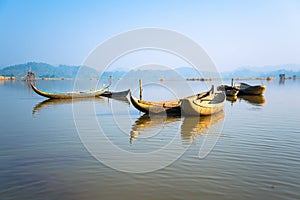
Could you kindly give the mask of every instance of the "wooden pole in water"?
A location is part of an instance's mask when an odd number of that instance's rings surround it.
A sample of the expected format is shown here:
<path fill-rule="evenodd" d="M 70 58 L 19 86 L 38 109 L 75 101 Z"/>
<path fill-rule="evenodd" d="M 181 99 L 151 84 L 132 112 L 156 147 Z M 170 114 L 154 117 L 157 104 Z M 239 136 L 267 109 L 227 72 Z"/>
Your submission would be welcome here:
<path fill-rule="evenodd" d="M 233 88 L 234 84 L 233 86 L 234 82 L 234 78 L 232 78 L 231 81 L 231 85 Z"/>
<path fill-rule="evenodd" d="M 143 93 L 142 84 L 142 80 L 140 78 L 139 82 L 140 94 L 140 100 L 142 100 L 142 91 Z"/>

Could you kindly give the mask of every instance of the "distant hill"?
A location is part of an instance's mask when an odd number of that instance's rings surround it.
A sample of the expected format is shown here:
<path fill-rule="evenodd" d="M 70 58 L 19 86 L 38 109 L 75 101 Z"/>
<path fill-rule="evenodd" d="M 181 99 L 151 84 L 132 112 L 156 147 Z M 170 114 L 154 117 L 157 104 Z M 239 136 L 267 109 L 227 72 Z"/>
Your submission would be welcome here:
<path fill-rule="evenodd" d="M 280 65 L 273 65 L 257 66 L 243 66 L 237 69 L 237 70 L 250 69 L 252 70 L 250 71 L 262 72 L 266 72 L 282 70 L 291 71 L 300 71 L 300 64 L 282 64 Z"/>
<path fill-rule="evenodd" d="M 189 78 L 196 78 L 194 77 L 201 78 L 209 77 L 212 78 L 219 78 L 221 74 L 218 74 L 210 72 L 199 72 L 195 69 L 190 67 L 180 67 L 182 68 L 168 69 L 169 70 L 163 69 L 162 70 L 156 69 L 155 70 L 149 69 L 142 69 L 126 71 L 122 71 L 104 72 L 103 75 L 105 77 L 112 75 L 114 78 L 118 78 L 135 79 L 152 80 L 164 79 L 169 80 L 177 80 Z"/>
<path fill-rule="evenodd" d="M 279 76 L 279 74 L 285 74 L 287 78 L 288 77 L 292 77 L 293 75 L 297 75 L 295 76 L 300 77 L 300 70 L 289 70 L 283 69 L 268 71 L 258 71 L 247 69 L 239 69 L 234 71 L 221 73 L 222 78 L 258 78 L 269 77 L 273 77 L 278 78 Z"/>
<path fill-rule="evenodd" d="M 80 68 L 80 76 L 88 78 L 91 78 L 98 77 L 99 74 L 98 71 L 88 67 L 73 66 L 63 65 L 55 66 L 45 63 L 31 62 L 29 62 L 25 64 L 20 64 L 7 67 L 0 70 L 0 75 L 7 76 L 14 76 L 20 78 L 25 76 L 29 70 L 33 71 L 36 75 L 37 77 L 42 78 L 75 78 Z"/>
<path fill-rule="evenodd" d="M 222 72 L 221 74 L 223 78 L 253 78 L 272 77 L 279 77 L 279 74 L 286 74 L 286 77 L 291 77 L 295 75 L 300 78 L 300 64 L 282 64 L 280 65 L 270 65 L 255 67 L 257 66 L 244 66 L 232 71 L 226 72 Z"/>
<path fill-rule="evenodd" d="M 80 68 L 80 78 L 99 78 L 99 72 L 94 69 L 87 67 L 73 66 L 63 65 L 55 66 L 45 63 L 29 62 L 25 64 L 20 64 L 7 67 L 0 70 L 0 75 L 7 76 L 14 76 L 20 78 L 25 76 L 29 70 L 35 73 L 38 78 L 75 78 L 77 75 Z M 145 70 L 115 71 L 107 71 L 102 74 L 102 79 L 107 79 L 110 75 L 116 79 L 123 77 L 129 79 L 151 79 L 156 80 L 161 78 L 166 79 L 178 80 L 179 79 L 186 78 L 201 77 L 206 75 L 208 73 L 200 74 L 194 68 L 184 67 L 171 70 L 161 70 L 157 69 L 153 70 L 149 69 Z"/>
<path fill-rule="evenodd" d="M 288 65 L 269 66 L 263 67 L 244 67 L 233 71 L 227 72 L 223 72 L 219 74 L 214 73 L 210 72 L 199 72 L 195 69 L 191 67 L 184 67 L 167 70 L 152 69 L 123 71 L 107 71 L 103 73 L 101 79 L 107 79 L 107 77 L 112 76 L 116 79 L 120 78 L 135 79 L 144 79 L 159 80 L 157 79 L 176 80 L 190 78 L 217 78 L 221 76 L 223 78 L 248 78 L 273 77 L 278 77 L 280 73 L 286 74 L 286 77 L 291 77 L 295 75 L 300 78 L 300 65 L 293 64 Z M 63 65 L 55 66 L 45 63 L 29 62 L 25 64 L 14 65 L 4 68 L 0 70 L 0 75 L 5 76 L 14 76 L 18 78 L 24 77 L 27 73 L 29 69 L 35 73 L 37 77 L 42 78 L 75 78 L 80 70 L 80 78 L 99 78 L 100 73 L 96 70 L 92 68 L 88 67 L 80 66 L 73 66 Z"/>

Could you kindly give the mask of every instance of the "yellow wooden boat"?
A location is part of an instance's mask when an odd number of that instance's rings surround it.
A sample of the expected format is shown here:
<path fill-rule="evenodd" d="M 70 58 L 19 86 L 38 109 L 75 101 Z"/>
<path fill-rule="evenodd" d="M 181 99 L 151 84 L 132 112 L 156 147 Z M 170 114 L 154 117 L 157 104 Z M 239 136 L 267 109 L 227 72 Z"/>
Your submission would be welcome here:
<path fill-rule="evenodd" d="M 218 112 L 223 109 L 226 95 L 222 92 L 214 93 L 212 86 L 212 89 L 206 92 L 201 93 L 187 97 L 182 99 L 178 99 L 159 102 L 155 102 L 142 100 L 139 100 L 130 93 L 130 100 L 134 107 L 140 111 L 145 113 L 162 114 L 162 113 L 171 114 L 199 115 L 210 115 Z"/>
<path fill-rule="evenodd" d="M 32 83 L 31 85 L 32 89 L 39 95 L 47 98 L 54 99 L 65 99 L 82 98 L 86 98 L 97 97 L 101 95 L 106 91 L 108 90 L 108 85 L 107 87 L 94 90 L 77 91 L 71 92 L 59 93 L 53 92 L 49 92 L 39 89 L 35 86 Z"/>
<path fill-rule="evenodd" d="M 174 113 L 179 113 L 180 115 L 180 100 L 172 100 L 160 102 L 156 102 L 141 100 L 139 100 L 132 95 L 130 91 L 130 100 L 133 106 L 140 111 L 146 113 L 152 113 L 156 114 L 165 113 L 169 114 Z"/>
<path fill-rule="evenodd" d="M 235 84 L 235 89 L 236 87 L 239 91 L 238 95 L 263 95 L 266 89 L 266 86 L 264 85 L 258 85 L 252 86 L 248 84 L 244 83 L 237 83 L 239 84 Z"/>
<path fill-rule="evenodd" d="M 181 100 L 181 109 L 184 115 L 211 115 L 215 113 L 219 112 L 223 109 L 226 98 L 226 96 L 224 92 L 214 92 L 213 87 L 212 88 L 212 89 L 206 92 L 204 92 L 200 94 L 188 97 Z"/>

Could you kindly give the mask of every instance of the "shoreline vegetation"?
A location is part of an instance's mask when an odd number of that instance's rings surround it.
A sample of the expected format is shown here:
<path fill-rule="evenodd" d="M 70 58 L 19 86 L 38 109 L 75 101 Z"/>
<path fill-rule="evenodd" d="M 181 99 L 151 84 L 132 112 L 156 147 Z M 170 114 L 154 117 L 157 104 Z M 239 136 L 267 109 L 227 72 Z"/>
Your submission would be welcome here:
<path fill-rule="evenodd" d="M 247 77 L 249 78 L 232 78 L 235 80 L 261 80 L 272 81 L 277 79 L 274 77 L 263 77 L 253 78 Z M 207 81 L 220 80 L 221 79 L 208 78 L 187 78 L 186 81 Z M 232 80 L 229 78 L 221 78 L 222 81 L 223 80 Z"/>
<path fill-rule="evenodd" d="M 13 76 L 0 76 L 0 81 L 11 81 L 17 79 Z"/>

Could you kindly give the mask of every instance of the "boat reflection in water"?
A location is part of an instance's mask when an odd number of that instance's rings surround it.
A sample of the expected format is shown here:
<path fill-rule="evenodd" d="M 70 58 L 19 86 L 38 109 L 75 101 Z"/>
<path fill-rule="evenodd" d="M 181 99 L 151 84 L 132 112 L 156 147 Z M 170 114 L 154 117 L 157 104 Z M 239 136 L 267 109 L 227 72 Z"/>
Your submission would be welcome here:
<path fill-rule="evenodd" d="M 240 99 L 245 101 L 253 105 L 264 105 L 266 101 L 264 96 L 262 95 L 241 95 L 237 98 L 241 98 Z"/>
<path fill-rule="evenodd" d="M 231 102 L 231 106 L 233 106 L 233 104 L 237 101 L 238 97 L 236 96 L 226 96 L 226 101 Z"/>
<path fill-rule="evenodd" d="M 121 102 L 127 105 L 130 105 L 130 103 L 127 97 L 107 97 L 108 101 L 108 102 L 112 99 L 117 101 L 120 102 Z"/>
<path fill-rule="evenodd" d="M 222 121 L 223 121 L 225 115 L 223 110 L 213 115 L 197 117 L 195 116 L 189 116 L 182 118 L 179 116 L 168 116 L 154 115 L 150 117 L 147 113 L 138 118 L 133 125 L 130 134 L 130 143 L 132 144 L 134 139 L 139 138 L 147 138 L 152 136 L 154 131 L 158 131 L 162 128 L 168 124 L 173 123 L 177 123 L 182 121 L 181 128 L 181 138 L 183 146 L 192 144 L 196 138 L 196 137 L 200 137 L 210 133 L 208 133 L 211 126 L 215 125 Z"/>
<path fill-rule="evenodd" d="M 100 102 L 104 102 L 104 98 L 100 97 L 96 97 L 94 98 L 85 98 L 67 99 L 48 99 L 41 102 L 35 105 L 34 109 L 33 107 L 32 115 L 34 116 L 36 116 L 34 115 L 41 111 L 40 110 L 53 106 L 59 105 L 63 105 L 75 103 L 80 102 L 93 102 L 91 101 Z"/>
<path fill-rule="evenodd" d="M 232 105 L 237 102 L 239 102 L 236 100 L 243 101 L 244 101 L 253 105 L 259 106 L 263 106 L 266 102 L 265 97 L 262 95 L 240 95 L 237 97 L 232 96 L 228 96 L 227 95 L 226 100 L 232 104 L 230 105 Z"/>
<path fill-rule="evenodd" d="M 217 125 L 224 120 L 225 115 L 223 110 L 213 115 L 208 116 L 192 117 L 185 117 L 181 126 L 181 132 L 182 142 L 184 146 L 187 145 L 195 144 L 195 140 L 197 137 L 208 136 L 219 136 L 220 134 L 220 130 L 216 130 L 216 132 L 212 133 L 211 134 L 209 130 L 214 126 Z"/>
<path fill-rule="evenodd" d="M 166 124 L 173 123 L 181 121 L 181 117 L 177 115 L 154 115 L 144 114 L 136 120 L 134 124 L 132 125 L 132 129 L 130 133 L 130 144 L 132 144 L 134 139 L 139 138 L 148 138 L 154 135 L 156 134 L 154 133 L 162 129 Z"/>

